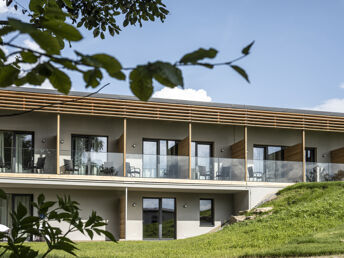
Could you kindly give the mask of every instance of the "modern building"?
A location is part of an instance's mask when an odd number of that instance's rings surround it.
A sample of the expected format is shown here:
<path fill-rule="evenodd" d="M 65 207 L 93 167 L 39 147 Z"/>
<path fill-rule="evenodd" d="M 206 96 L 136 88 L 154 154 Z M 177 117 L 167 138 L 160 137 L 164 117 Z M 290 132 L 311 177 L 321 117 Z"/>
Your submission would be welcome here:
<path fill-rule="evenodd" d="M 57 195 L 68 195 L 80 203 L 82 216 L 86 219 L 92 210 L 96 210 L 108 223 L 107 229 L 118 238 L 126 240 L 161 239 L 180 239 L 195 236 L 215 230 L 228 220 L 231 215 L 254 206 L 284 187 L 296 182 L 340 180 L 344 179 L 344 114 L 277 108 L 157 99 L 147 102 L 139 101 L 133 97 L 103 94 L 88 96 L 84 93 L 73 91 L 68 97 L 51 90 L 24 88 L 8 88 L 0 90 L 0 186 L 9 194 L 9 200 L 0 202 L 0 224 L 9 224 L 8 214 L 21 201 L 33 212 L 29 204 L 42 192 L 49 199 L 55 200 Z M 88 240 L 84 235 L 76 234 L 71 237 L 75 240 Z"/>

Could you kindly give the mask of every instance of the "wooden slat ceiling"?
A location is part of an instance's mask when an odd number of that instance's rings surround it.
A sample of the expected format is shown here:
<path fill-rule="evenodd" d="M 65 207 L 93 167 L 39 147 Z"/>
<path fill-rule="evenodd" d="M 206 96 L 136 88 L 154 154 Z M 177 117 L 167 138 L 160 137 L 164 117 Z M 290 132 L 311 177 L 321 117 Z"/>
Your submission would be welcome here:
<path fill-rule="evenodd" d="M 128 100 L 108 98 L 101 98 L 89 97 L 57 95 L 45 93 L 27 92 L 0 90 L 0 109 L 22 111 L 39 108 L 43 105 L 56 104 L 34 112 L 45 112 L 67 114 L 118 117 L 123 117 L 139 119 L 147 119 L 202 123 L 259 127 L 314 130 L 321 131 L 344 132 L 344 117 L 313 114 L 307 114 L 261 110 L 220 107 L 203 106 L 199 105 L 178 104 L 158 102 L 146 102 L 135 100 Z M 57 104 L 65 101 L 75 101 L 62 104 Z"/>

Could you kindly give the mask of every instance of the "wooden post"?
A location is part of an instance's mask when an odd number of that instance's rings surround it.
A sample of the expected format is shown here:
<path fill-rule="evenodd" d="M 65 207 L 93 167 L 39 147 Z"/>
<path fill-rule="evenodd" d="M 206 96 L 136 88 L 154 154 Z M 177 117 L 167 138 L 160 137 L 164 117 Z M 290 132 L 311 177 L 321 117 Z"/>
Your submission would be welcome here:
<path fill-rule="evenodd" d="M 306 149 L 305 151 L 306 147 L 306 139 L 305 130 L 302 130 L 302 155 L 303 153 L 302 162 L 302 170 L 303 182 L 306 182 Z"/>
<path fill-rule="evenodd" d="M 244 147 L 245 145 L 244 150 L 244 162 L 245 176 L 245 180 L 247 183 L 248 179 L 248 169 L 247 154 L 248 150 L 247 149 L 247 135 L 248 137 L 247 132 L 247 126 L 245 126 L 244 129 Z"/>
<path fill-rule="evenodd" d="M 125 178 L 126 174 L 126 154 L 127 138 L 127 120 L 128 119 L 124 118 L 123 123 L 123 175 Z"/>
<path fill-rule="evenodd" d="M 56 173 L 59 174 L 60 174 L 60 114 L 57 114 L 57 129 L 56 146 Z"/>
<path fill-rule="evenodd" d="M 192 169 L 191 167 L 192 163 L 191 165 L 192 159 L 191 155 L 192 153 L 192 125 L 193 124 L 189 123 L 188 128 L 188 142 L 189 140 L 188 147 L 189 163 L 189 179 L 192 179 Z"/>

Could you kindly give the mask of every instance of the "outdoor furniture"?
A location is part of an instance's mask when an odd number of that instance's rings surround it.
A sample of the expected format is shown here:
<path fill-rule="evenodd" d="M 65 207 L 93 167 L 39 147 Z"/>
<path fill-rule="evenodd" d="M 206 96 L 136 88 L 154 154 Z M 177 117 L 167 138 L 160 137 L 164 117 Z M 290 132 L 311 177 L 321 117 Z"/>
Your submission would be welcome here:
<path fill-rule="evenodd" d="M 73 162 L 72 160 L 64 159 L 64 172 L 67 174 L 76 174 L 73 172 L 79 172 L 79 170 L 77 166 L 74 166 Z"/>
<path fill-rule="evenodd" d="M 6 169 L 10 169 L 10 165 L 6 164 L 7 163 L 3 161 L 3 157 L 0 156 L 0 172 L 6 172 Z"/>
<path fill-rule="evenodd" d="M 263 179 L 263 173 L 261 172 L 255 172 L 253 171 L 253 167 L 251 166 L 249 167 L 248 168 L 248 173 L 250 181 L 252 180 L 250 179 L 254 179 L 251 181 L 262 181 Z"/>
<path fill-rule="evenodd" d="M 118 171 L 116 171 L 113 165 L 113 162 L 104 162 L 104 163 L 100 168 L 100 173 L 106 175 L 111 175 L 116 176 L 118 173 Z"/>
<path fill-rule="evenodd" d="M 126 175 L 130 177 L 139 177 L 141 173 L 141 170 L 138 168 L 134 168 L 136 167 L 131 166 L 129 162 L 126 162 Z"/>
<path fill-rule="evenodd" d="M 229 166 L 222 166 L 220 170 L 221 171 L 216 174 L 216 179 L 219 180 L 231 180 L 231 167 Z"/>
<path fill-rule="evenodd" d="M 32 166 L 33 173 L 36 173 L 34 172 L 38 173 L 43 172 L 44 174 L 44 169 L 46 157 L 40 157 L 37 159 L 37 163 L 36 164 Z"/>
<path fill-rule="evenodd" d="M 167 169 L 164 174 L 164 177 L 169 178 L 178 178 L 178 165 L 176 164 L 172 164 L 174 165 L 169 165 Z"/>
<path fill-rule="evenodd" d="M 208 180 L 206 179 L 211 180 L 212 178 L 212 176 L 210 172 L 206 170 L 206 166 L 198 166 L 199 178 L 200 180 L 202 176 L 203 178 L 204 176 L 204 180 Z"/>

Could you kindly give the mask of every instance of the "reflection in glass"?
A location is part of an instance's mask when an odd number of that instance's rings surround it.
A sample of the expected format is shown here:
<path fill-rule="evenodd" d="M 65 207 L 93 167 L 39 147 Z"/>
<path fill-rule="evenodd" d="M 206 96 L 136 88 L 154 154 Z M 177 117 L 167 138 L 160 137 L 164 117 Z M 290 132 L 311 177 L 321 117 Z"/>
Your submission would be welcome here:
<path fill-rule="evenodd" d="M 163 198 L 162 201 L 162 238 L 167 239 L 171 239 L 175 238 L 175 199 L 171 198 Z"/>
<path fill-rule="evenodd" d="M 211 226 L 214 224 L 213 207 L 213 200 L 209 199 L 201 199 L 200 202 L 200 225 L 203 226 Z"/>
<path fill-rule="evenodd" d="M 143 238 L 146 239 L 155 239 L 159 238 L 159 199 L 145 198 L 143 200 Z"/>

